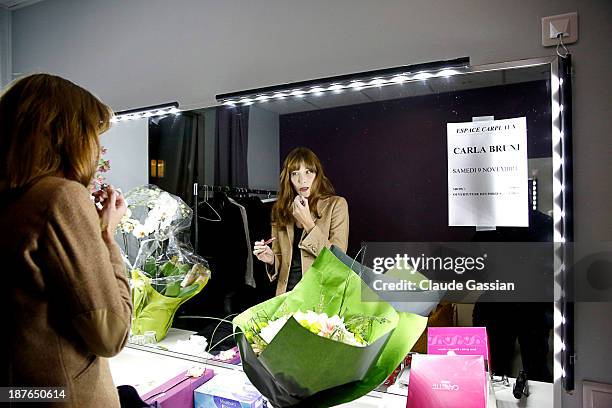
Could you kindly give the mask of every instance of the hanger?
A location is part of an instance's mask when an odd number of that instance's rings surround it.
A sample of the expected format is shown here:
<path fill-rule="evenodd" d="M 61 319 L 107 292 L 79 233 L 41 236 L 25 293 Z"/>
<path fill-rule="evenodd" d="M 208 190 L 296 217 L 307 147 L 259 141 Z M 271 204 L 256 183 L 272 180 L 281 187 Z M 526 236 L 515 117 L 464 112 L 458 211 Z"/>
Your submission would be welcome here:
<path fill-rule="evenodd" d="M 222 219 L 218 212 L 212 206 L 208 201 L 208 195 L 209 189 L 207 185 L 204 185 L 204 201 L 198 203 L 198 206 L 205 204 L 212 210 L 217 217 L 217 219 L 210 219 L 200 215 L 198 215 L 198 218 L 213 222 L 218 222 L 222 221 Z"/>
<path fill-rule="evenodd" d="M 276 192 L 269 190 L 261 190 L 256 193 L 260 194 L 264 194 L 267 196 L 266 197 L 259 200 L 263 203 L 273 202 L 277 200 L 277 197 L 272 195 L 274 194 L 272 193 L 276 193 Z"/>

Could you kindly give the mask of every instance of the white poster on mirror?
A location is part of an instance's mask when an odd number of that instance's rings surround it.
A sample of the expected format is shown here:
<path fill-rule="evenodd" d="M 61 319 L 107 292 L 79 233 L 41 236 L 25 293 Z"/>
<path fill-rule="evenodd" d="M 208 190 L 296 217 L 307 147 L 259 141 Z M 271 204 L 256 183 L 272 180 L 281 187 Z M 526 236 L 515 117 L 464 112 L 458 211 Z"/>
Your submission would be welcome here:
<path fill-rule="evenodd" d="M 448 179 L 448 226 L 505 226 L 528 227 L 529 204 L 528 195 L 528 177 L 526 117 L 520 117 L 511 119 L 454 123 L 447 123 Z"/>

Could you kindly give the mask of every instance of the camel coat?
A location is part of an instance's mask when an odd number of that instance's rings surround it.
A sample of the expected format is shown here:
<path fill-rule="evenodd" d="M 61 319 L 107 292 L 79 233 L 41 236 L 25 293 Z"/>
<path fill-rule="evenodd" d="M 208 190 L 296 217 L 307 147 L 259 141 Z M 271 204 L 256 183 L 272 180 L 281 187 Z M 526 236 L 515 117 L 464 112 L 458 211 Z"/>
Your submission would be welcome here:
<path fill-rule="evenodd" d="M 5 386 L 26 386 L 35 387 L 52 386 L 65 387 L 68 397 L 64 403 L 57 403 L 57 407 L 119 407 L 118 395 L 106 359 L 119 353 L 128 339 L 132 310 L 129 287 L 125 275 L 125 269 L 119 249 L 115 243 L 106 244 L 101 235 L 100 221 L 88 190 L 79 183 L 56 177 L 44 177 L 21 191 L 0 192 L 0 247 L 2 251 L 3 296 L 4 302 L 3 335 L 7 340 L 7 347 L 2 349 L 3 357 L 8 363 L 4 375 L 8 377 Z"/>
<path fill-rule="evenodd" d="M 348 204 L 344 198 L 339 196 L 332 196 L 318 201 L 317 210 L 321 217 L 315 220 L 315 227 L 308 233 L 304 230 L 298 246 L 301 253 L 302 275 L 306 272 L 324 247 L 334 245 L 346 252 L 348 244 L 349 224 Z M 294 235 L 294 221 L 284 227 L 279 227 L 273 222 L 272 227 L 272 237 L 276 238 L 272 245 L 272 249 L 275 259 L 273 272 L 268 267 L 268 274 L 271 281 L 278 279 L 276 295 L 286 293 L 292 254 L 292 246 Z"/>

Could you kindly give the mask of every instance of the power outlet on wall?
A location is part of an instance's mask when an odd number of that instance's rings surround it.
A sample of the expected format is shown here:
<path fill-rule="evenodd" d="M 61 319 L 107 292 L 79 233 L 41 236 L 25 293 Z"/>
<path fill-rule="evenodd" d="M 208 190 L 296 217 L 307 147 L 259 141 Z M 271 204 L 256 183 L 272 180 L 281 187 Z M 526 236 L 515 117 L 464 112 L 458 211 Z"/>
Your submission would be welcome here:
<path fill-rule="evenodd" d="M 541 18 L 542 26 L 542 46 L 557 46 L 557 37 L 560 32 L 563 36 L 562 39 L 564 44 L 570 44 L 575 43 L 578 39 L 578 16 L 576 12 L 552 16 Z"/>

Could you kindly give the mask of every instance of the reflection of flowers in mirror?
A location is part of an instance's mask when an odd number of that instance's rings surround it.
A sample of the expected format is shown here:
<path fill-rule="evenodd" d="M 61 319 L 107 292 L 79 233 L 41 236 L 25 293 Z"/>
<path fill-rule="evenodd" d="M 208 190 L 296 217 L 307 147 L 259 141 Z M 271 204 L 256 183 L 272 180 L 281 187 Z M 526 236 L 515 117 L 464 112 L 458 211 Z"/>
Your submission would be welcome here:
<path fill-rule="evenodd" d="M 147 190 L 148 199 L 146 205 L 149 209 L 143 224 L 138 219 L 132 218 L 132 213 L 131 209 L 142 203 L 129 203 L 126 213 L 119 224 L 119 228 L 121 232 L 131 234 L 138 238 L 144 238 L 156 232 L 162 232 L 168 229 L 173 221 L 176 219 L 176 215 L 179 211 L 183 217 L 188 213 L 187 207 L 173 198 L 169 193 L 157 190 Z"/>
<path fill-rule="evenodd" d="M 103 184 L 106 182 L 105 178 L 103 174 L 110 170 L 110 160 L 104 159 L 103 155 L 104 156 L 107 152 L 107 148 L 102 146 L 100 152 L 100 156 L 98 160 L 98 163 L 94 177 L 90 185 L 90 191 L 94 192 L 101 189 Z"/>

